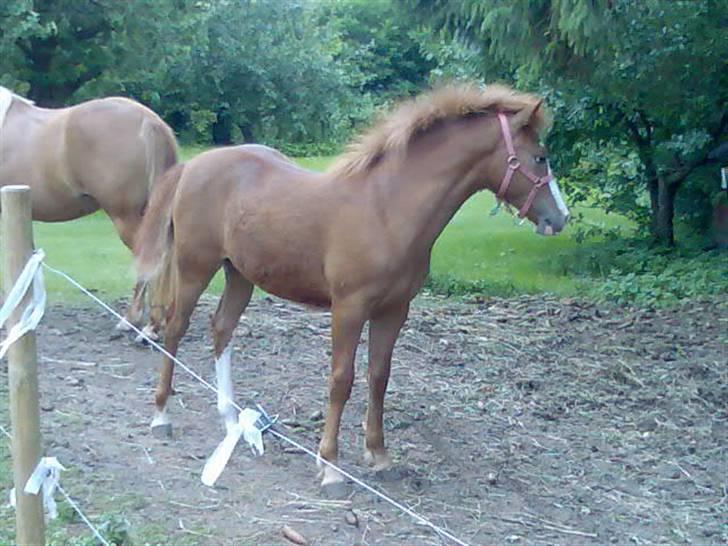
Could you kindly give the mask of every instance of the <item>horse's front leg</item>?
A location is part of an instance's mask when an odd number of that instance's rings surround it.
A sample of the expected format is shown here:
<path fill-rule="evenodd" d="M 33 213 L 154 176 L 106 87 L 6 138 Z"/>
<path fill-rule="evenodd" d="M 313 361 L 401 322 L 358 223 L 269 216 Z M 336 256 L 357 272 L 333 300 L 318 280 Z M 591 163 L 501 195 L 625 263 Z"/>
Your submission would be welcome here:
<path fill-rule="evenodd" d="M 366 318 L 363 306 L 355 304 L 334 304 L 332 308 L 332 366 L 329 381 L 329 400 L 324 429 L 319 449 L 319 455 L 324 460 L 335 463 L 338 457 L 338 435 L 342 414 L 346 403 L 350 396 L 354 377 L 354 366 L 357 347 Z M 344 479 L 341 474 L 329 466 L 322 463 L 322 487 L 331 490 L 334 494 L 338 494 Z"/>
<path fill-rule="evenodd" d="M 368 371 L 369 399 L 366 417 L 364 425 L 366 438 L 365 443 L 365 458 L 373 467 L 375 471 L 388 470 L 392 465 L 392 461 L 385 448 L 383 428 L 383 404 L 390 374 L 392 353 L 396 341 L 408 314 L 409 306 L 408 302 L 402 305 L 391 308 L 372 317 L 370 322 L 369 339 L 369 356 Z"/>

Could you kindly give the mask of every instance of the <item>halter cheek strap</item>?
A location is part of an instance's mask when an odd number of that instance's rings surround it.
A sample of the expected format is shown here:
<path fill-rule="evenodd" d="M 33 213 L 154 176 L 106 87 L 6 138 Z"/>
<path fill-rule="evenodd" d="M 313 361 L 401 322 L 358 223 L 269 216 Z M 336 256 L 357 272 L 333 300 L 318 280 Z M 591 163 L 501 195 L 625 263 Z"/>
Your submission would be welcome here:
<path fill-rule="evenodd" d="M 550 171 L 545 177 L 538 177 L 526 168 L 522 166 L 516 155 L 510 129 L 506 115 L 502 113 L 498 113 L 498 117 L 501 127 L 508 154 L 507 163 L 507 169 L 496 196 L 498 200 L 504 201 L 509 187 L 513 177 L 516 171 L 520 171 L 522 175 L 532 182 L 533 186 L 526 199 L 523 205 L 518 212 L 518 216 L 523 219 L 532 205 L 538 191 L 542 187 L 548 184 L 553 178 Z"/>

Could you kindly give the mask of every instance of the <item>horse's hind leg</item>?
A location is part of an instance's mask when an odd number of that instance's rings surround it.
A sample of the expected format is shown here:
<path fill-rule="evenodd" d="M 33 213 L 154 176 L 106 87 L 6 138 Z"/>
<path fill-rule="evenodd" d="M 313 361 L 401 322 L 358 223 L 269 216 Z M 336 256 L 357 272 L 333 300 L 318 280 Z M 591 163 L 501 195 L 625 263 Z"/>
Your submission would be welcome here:
<path fill-rule="evenodd" d="M 137 278 L 132 294 L 132 299 L 123 319 L 115 326 L 119 330 L 127 331 L 131 329 L 130 324 L 139 327 L 143 322 L 145 313 L 146 301 L 147 283 Z M 134 239 L 142 218 L 140 213 L 134 212 L 127 212 L 111 211 L 107 210 L 107 213 L 111 219 L 114 226 L 122 241 L 128 249 L 133 249 Z"/>
<path fill-rule="evenodd" d="M 212 319 L 212 326 L 218 393 L 218 410 L 227 428 L 237 421 L 237 413 L 233 404 L 234 397 L 231 371 L 232 335 L 241 315 L 249 303 L 253 290 L 253 285 L 236 270 L 227 260 L 224 264 L 225 280 L 225 286 L 224 291 Z"/>
<path fill-rule="evenodd" d="M 200 296 L 208 284 L 215 271 L 214 267 L 210 272 L 195 276 L 179 271 L 175 288 L 175 295 L 170 310 L 165 331 L 164 347 L 170 355 L 176 356 L 178 345 L 188 328 L 190 317 Z M 172 381 L 174 369 L 174 362 L 166 353 L 163 358 L 159 381 L 155 395 L 156 413 L 151 425 L 153 434 L 159 437 L 171 436 L 171 423 L 166 412 L 166 405 L 172 390 Z"/>
<path fill-rule="evenodd" d="M 365 422 L 365 457 L 376 471 L 386 470 L 393 465 L 385 447 L 383 428 L 383 404 L 390 374 L 392 353 L 397 338 L 408 313 L 409 305 L 403 304 L 371 318 L 370 326 L 368 376 L 369 392 L 369 400 Z"/>

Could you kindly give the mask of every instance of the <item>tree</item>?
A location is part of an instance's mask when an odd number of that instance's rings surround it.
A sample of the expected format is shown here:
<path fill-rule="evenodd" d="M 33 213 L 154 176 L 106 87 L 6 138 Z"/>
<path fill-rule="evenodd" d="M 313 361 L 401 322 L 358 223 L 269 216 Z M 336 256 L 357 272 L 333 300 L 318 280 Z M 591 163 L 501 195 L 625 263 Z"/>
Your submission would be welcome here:
<path fill-rule="evenodd" d="M 155 110 L 175 128 L 198 140 L 226 144 L 239 139 L 273 143 L 310 142 L 342 139 L 357 116 L 354 88 L 330 52 L 330 42 L 337 37 L 328 24 L 320 24 L 315 11 L 319 6 L 300 0 L 218 0 L 214 2 L 190 0 L 6 0 L 0 6 L 0 81 L 45 106 L 60 106 L 99 96 L 118 94 L 137 98 Z"/>
<path fill-rule="evenodd" d="M 179 64 L 178 87 L 189 90 L 185 97 L 194 123 L 211 126 L 216 144 L 231 142 L 234 128 L 245 141 L 262 141 L 270 143 L 312 142 L 331 139 L 347 131 L 350 124 L 347 113 L 353 99 L 341 69 L 333 60 L 326 46 L 330 36 L 327 29 L 316 25 L 314 12 L 308 3 L 294 0 L 220 1 L 210 4 L 188 57 Z"/>
<path fill-rule="evenodd" d="M 627 146 L 639 163 L 637 172 L 620 180 L 632 184 L 637 180 L 649 193 L 651 234 L 657 241 L 673 245 L 675 205 L 679 190 L 700 177 L 700 169 L 711 161 L 708 152 L 728 136 L 728 40 L 724 39 L 728 16 L 728 4 L 717 0 L 529 0 L 517 3 L 500 0 L 400 0 L 428 22 L 480 45 L 489 55 L 484 56 L 483 73 L 505 65 L 517 84 L 527 86 L 544 85 L 553 90 L 561 105 L 553 139 L 557 153 L 572 166 L 584 159 L 584 152 L 604 151 L 606 145 L 615 151 Z M 621 191 L 634 191 L 621 185 Z"/>
<path fill-rule="evenodd" d="M 27 83 L 29 97 L 49 106 L 62 106 L 74 92 L 85 83 L 97 77 L 110 60 L 107 45 L 112 26 L 110 11 L 99 2 L 88 0 L 36 0 L 32 2 L 13 2 L 15 6 L 13 17 L 22 21 L 35 21 L 35 28 L 26 28 L 22 32 L 13 31 L 6 45 L 12 48 L 14 54 L 10 59 L 18 79 Z M 8 28 L 3 20 L 3 28 Z"/>
<path fill-rule="evenodd" d="M 33 11 L 32 0 L 5 0 L 0 6 L 0 85 L 15 88 L 20 92 L 27 93 L 28 84 L 19 77 L 17 67 L 23 63 L 24 57 L 23 52 L 18 45 L 21 39 L 41 36 L 52 31 L 50 26 L 41 24 L 39 15 Z"/>
<path fill-rule="evenodd" d="M 415 29 L 409 28 L 408 19 L 390 0 L 323 0 L 318 9 L 319 25 L 329 28 L 333 39 L 329 43 L 329 48 L 334 60 L 345 69 L 350 84 L 363 99 L 369 95 L 376 104 L 414 94 L 425 86 L 430 72 L 436 65 L 433 58 L 422 50 L 419 36 Z"/>
<path fill-rule="evenodd" d="M 192 2 L 187 0 L 131 0 L 126 3 L 104 0 L 6 0 L 0 14 L 0 69 L 5 73 L 4 82 L 45 106 L 62 106 L 70 103 L 72 97 L 79 99 L 111 93 L 126 93 L 125 82 L 144 79 L 148 84 L 150 75 L 159 74 L 160 62 L 185 43 L 179 32 L 180 20 L 188 14 Z"/>

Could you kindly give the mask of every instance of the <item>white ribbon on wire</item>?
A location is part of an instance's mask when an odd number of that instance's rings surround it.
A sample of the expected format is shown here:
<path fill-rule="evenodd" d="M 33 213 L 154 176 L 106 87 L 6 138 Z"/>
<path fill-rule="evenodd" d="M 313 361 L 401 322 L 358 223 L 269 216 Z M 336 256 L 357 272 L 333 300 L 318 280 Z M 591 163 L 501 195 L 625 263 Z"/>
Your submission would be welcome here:
<path fill-rule="evenodd" d="M 64 466 L 60 464 L 56 457 L 43 457 L 38 464 L 26 483 L 23 491 L 27 494 L 38 495 L 42 490 L 44 510 L 49 519 L 55 519 L 58 515 L 57 506 L 53 496 L 55 491 L 59 484 L 61 471 L 66 470 Z M 10 505 L 16 507 L 16 502 L 15 487 L 10 491 Z"/>
<path fill-rule="evenodd" d="M 202 474 L 202 483 L 208 486 L 213 486 L 225 467 L 230 458 L 235 447 L 242 436 L 254 452 L 261 456 L 264 451 L 261 430 L 257 427 L 256 423 L 262 414 L 255 410 L 246 407 L 239 413 L 238 422 L 228 426 L 227 433 L 225 437 L 212 454 L 205 464 Z"/>
<path fill-rule="evenodd" d="M 41 263 L 45 257 L 43 250 L 36 250 L 26 264 L 24 268 L 0 309 L 0 328 L 4 325 L 12 312 L 19 305 L 32 283 L 32 299 L 24 310 L 20 319 L 9 331 L 6 338 L 0 345 L 0 359 L 2 359 L 10 346 L 28 332 L 36 328 L 44 314 L 46 302 L 46 294 L 43 279 L 42 269 L 40 267 Z"/>

